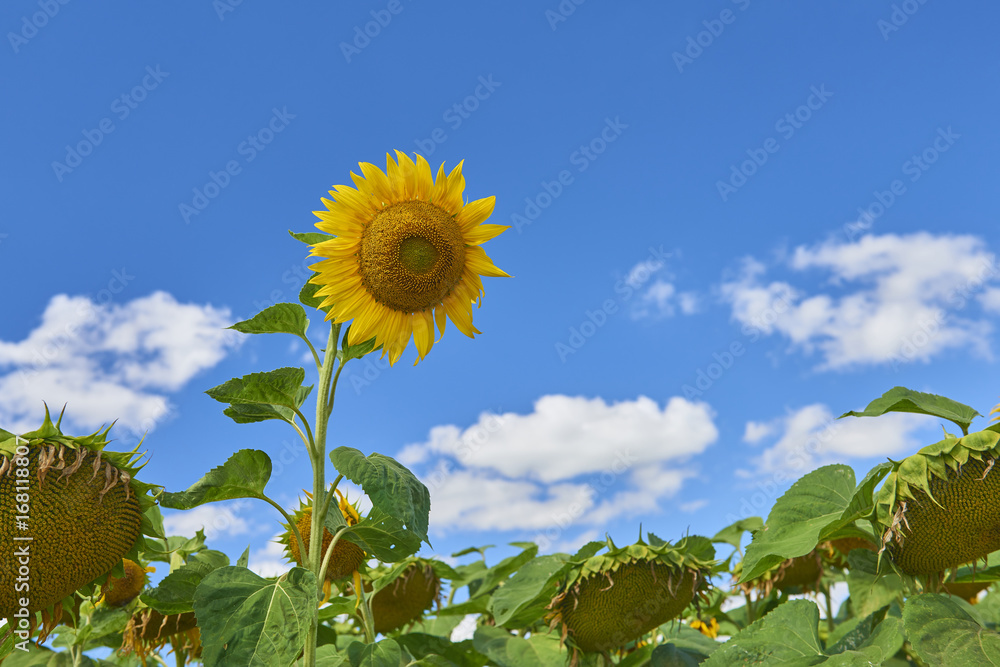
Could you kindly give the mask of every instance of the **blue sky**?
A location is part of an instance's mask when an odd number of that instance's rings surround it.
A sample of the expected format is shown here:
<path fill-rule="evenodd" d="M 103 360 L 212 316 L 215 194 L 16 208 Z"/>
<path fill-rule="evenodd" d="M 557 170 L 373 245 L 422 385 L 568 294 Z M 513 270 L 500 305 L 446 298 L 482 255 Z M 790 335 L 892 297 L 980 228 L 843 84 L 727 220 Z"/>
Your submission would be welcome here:
<path fill-rule="evenodd" d="M 131 447 L 147 429 L 145 480 L 181 491 L 238 448 L 262 448 L 276 461 L 270 494 L 289 507 L 310 483 L 307 460 L 293 433 L 274 424 L 236 425 L 202 392 L 235 376 L 290 365 L 309 366 L 303 346 L 280 336 L 239 337 L 222 328 L 274 302 L 294 301 L 312 262 L 285 230 L 311 231 L 321 198 L 363 160 L 384 166 L 387 150 L 420 151 L 434 167 L 465 161 L 466 199 L 497 196 L 492 222 L 514 226 L 484 248 L 513 278 L 490 278 L 474 323 L 485 334 L 469 341 L 453 327 L 416 368 L 412 347 L 393 369 L 375 359 L 351 362 L 343 374 L 329 442 L 400 457 L 432 490 L 431 539 L 439 555 L 477 544 L 536 539 L 546 551 L 571 549 L 607 532 L 619 543 L 631 541 L 641 525 L 667 539 L 714 532 L 742 515 L 763 514 L 794 479 L 824 462 L 847 462 L 861 474 L 888 455 L 898 459 L 940 438 L 937 420 L 915 416 L 832 422 L 896 385 L 948 395 L 985 412 L 994 404 L 1000 281 L 997 270 L 996 123 L 1000 66 L 993 32 L 1000 10 L 988 3 L 766 3 L 756 0 L 697 3 L 533 1 L 430 4 L 405 0 L 285 5 L 222 1 L 106 7 L 15 0 L 0 9 L 4 129 L 0 173 L 4 214 L 0 223 L 0 426 L 17 431 L 36 427 L 43 407 L 66 404 L 70 430 L 89 431 L 117 418 L 119 444 Z M 236 557 L 249 543 L 254 567 L 269 574 L 282 568 L 274 513 L 262 504 L 236 502 L 167 518 L 176 531 L 208 525 L 213 545 Z M 325 339 L 321 318 L 312 318 L 316 344 Z"/>

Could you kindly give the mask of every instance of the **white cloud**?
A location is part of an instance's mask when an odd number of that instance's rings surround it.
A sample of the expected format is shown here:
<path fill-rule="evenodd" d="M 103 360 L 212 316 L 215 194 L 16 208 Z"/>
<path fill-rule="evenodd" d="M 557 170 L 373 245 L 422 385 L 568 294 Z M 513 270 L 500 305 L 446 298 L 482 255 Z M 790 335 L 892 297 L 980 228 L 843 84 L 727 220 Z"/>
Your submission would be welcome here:
<path fill-rule="evenodd" d="M 164 514 L 164 527 L 167 535 L 193 536 L 198 530 L 205 530 L 206 541 L 222 536 L 228 537 L 251 533 L 251 525 L 238 513 L 250 505 L 249 500 L 239 500 L 231 502 L 206 504 L 189 510 Z"/>
<path fill-rule="evenodd" d="M 785 281 L 762 282 L 765 266 L 752 258 L 745 261 L 739 278 L 722 284 L 721 295 L 732 306 L 732 315 L 748 334 L 780 334 L 806 353 L 818 352 L 822 356 L 821 369 L 833 369 L 865 364 L 926 360 L 948 348 L 969 348 L 982 357 L 990 358 L 989 337 L 993 328 L 989 321 L 962 311 L 978 293 L 988 308 L 992 303 L 992 288 L 982 294 L 983 287 L 998 274 L 994 255 L 986 251 L 983 241 L 975 237 L 916 233 L 908 235 L 866 235 L 856 243 L 843 243 L 833 240 L 811 247 L 799 246 L 792 254 L 788 267 L 801 273 L 821 271 L 829 275 L 827 283 L 814 295 Z"/>
<path fill-rule="evenodd" d="M 610 404 L 601 399 L 552 395 L 538 399 L 531 414 L 482 414 L 476 424 L 464 430 L 454 425 L 432 427 L 427 442 L 409 445 L 396 456 L 405 465 L 425 464 L 429 472 L 423 477 L 431 492 L 431 529 L 512 530 L 544 531 L 548 542 L 565 541 L 561 533 L 571 525 L 599 525 L 618 518 L 657 511 L 659 500 L 675 495 L 692 472 L 681 466 L 688 458 L 704 451 L 718 436 L 708 405 L 674 397 L 661 409 L 656 402 L 646 397 Z"/>
<path fill-rule="evenodd" d="M 98 304 L 83 296 L 56 295 L 49 301 L 38 326 L 19 342 L 0 341 L 0 421 L 6 429 L 21 432 L 37 428 L 41 421 L 43 400 L 55 410 L 68 403 L 66 419 L 79 427 L 94 429 L 118 419 L 118 426 L 140 436 L 170 414 L 171 406 L 165 394 L 178 390 L 200 372 L 217 364 L 241 340 L 237 333 L 224 329 L 231 323 L 230 310 L 204 305 L 178 303 L 169 293 L 159 292 L 121 304 Z"/>
<path fill-rule="evenodd" d="M 707 404 L 691 402 L 674 396 L 662 410 L 653 399 L 641 396 L 634 400 L 609 404 L 600 398 L 573 397 L 564 395 L 546 395 L 537 400 L 532 413 L 526 415 L 482 413 L 477 424 L 464 430 L 453 425 L 433 427 L 428 442 L 409 445 L 398 455 L 399 460 L 407 465 L 427 460 L 429 453 L 456 458 L 466 467 L 492 470 L 511 478 L 525 478 L 553 482 L 608 469 L 618 460 L 625 459 L 638 466 L 698 454 L 717 438 L 718 433 L 712 421 L 712 412 Z"/>
<path fill-rule="evenodd" d="M 869 417 L 836 419 L 826 405 L 817 403 L 803 407 L 771 422 L 773 426 L 768 435 L 776 436 L 776 440 L 755 459 L 756 473 L 763 474 L 785 471 L 792 478 L 829 463 L 845 463 L 849 459 L 907 456 L 926 444 L 914 436 L 916 432 L 932 426 L 936 423 L 930 416 L 905 413 L 889 413 L 876 418 Z"/>

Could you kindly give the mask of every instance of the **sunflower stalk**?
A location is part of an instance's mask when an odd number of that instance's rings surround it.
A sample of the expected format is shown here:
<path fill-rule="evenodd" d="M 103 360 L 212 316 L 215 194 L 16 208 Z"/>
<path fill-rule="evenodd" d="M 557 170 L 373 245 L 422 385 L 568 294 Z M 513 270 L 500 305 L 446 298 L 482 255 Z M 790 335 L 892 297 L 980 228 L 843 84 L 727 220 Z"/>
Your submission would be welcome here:
<path fill-rule="evenodd" d="M 326 492 L 325 467 L 327 426 L 332 409 L 332 396 L 335 392 L 339 372 L 334 376 L 341 324 L 332 324 L 319 373 L 318 390 L 316 400 L 316 416 L 315 433 L 309 453 L 313 469 L 313 508 L 328 507 Z M 317 582 L 322 582 L 323 559 L 322 542 L 325 529 L 325 513 L 313 511 L 311 517 L 311 531 L 307 562 L 310 570 L 317 576 Z M 315 667 L 318 632 L 318 608 L 312 614 L 307 635 L 303 656 L 303 667 Z"/>

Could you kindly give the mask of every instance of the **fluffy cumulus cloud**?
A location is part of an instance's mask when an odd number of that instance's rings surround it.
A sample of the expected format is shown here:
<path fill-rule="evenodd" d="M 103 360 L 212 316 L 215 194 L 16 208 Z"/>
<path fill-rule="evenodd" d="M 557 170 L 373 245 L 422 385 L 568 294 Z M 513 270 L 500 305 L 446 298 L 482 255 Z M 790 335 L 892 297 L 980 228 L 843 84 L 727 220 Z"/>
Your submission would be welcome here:
<path fill-rule="evenodd" d="M 866 235 L 854 244 L 833 240 L 810 247 L 800 246 L 790 256 L 787 267 L 804 278 L 818 276 L 827 278 L 818 288 L 808 289 L 783 281 L 765 281 L 766 266 L 752 258 L 745 260 L 738 278 L 722 283 L 721 294 L 732 307 L 732 316 L 751 337 L 778 334 L 790 340 L 792 348 L 821 356 L 819 369 L 836 369 L 868 364 L 895 364 L 928 360 L 944 350 L 959 347 L 989 359 L 992 325 L 983 312 L 1000 308 L 997 284 L 999 275 L 995 257 L 978 237 L 916 233 L 908 235 Z"/>
<path fill-rule="evenodd" d="M 935 428 L 939 420 L 923 415 L 904 413 L 891 413 L 875 418 L 854 418 L 836 419 L 826 405 L 817 403 L 806 406 L 766 422 L 748 422 L 743 440 L 754 446 L 766 445 L 754 459 L 755 471 L 741 471 L 744 476 L 783 473 L 783 479 L 792 480 L 820 466 L 832 463 L 845 463 L 851 460 L 888 457 L 899 458 L 906 456 L 928 443 L 917 436 L 918 432 Z"/>
<path fill-rule="evenodd" d="M 238 500 L 225 503 L 215 503 L 202 505 L 190 510 L 164 513 L 164 527 L 167 535 L 194 536 L 197 531 L 204 530 L 207 542 L 223 537 L 231 537 L 256 532 L 256 528 L 240 514 L 250 508 L 250 501 Z"/>
<path fill-rule="evenodd" d="M 89 297 L 57 295 L 50 300 L 39 323 L 22 341 L 0 341 L 0 426 L 19 433 L 39 426 L 43 401 L 56 408 L 68 403 L 67 420 L 80 427 L 95 429 L 116 419 L 120 428 L 137 435 L 151 429 L 172 411 L 167 395 L 178 390 L 200 372 L 216 364 L 241 341 L 232 331 L 224 330 L 231 322 L 230 311 L 206 305 L 180 303 L 168 293 L 159 292 L 124 303 L 95 303 Z"/>
<path fill-rule="evenodd" d="M 702 452 L 719 437 L 709 405 L 674 397 L 663 407 L 648 397 L 614 403 L 595 398 L 549 395 L 537 400 L 531 413 L 482 414 L 477 423 L 464 429 L 454 425 L 433 427 L 426 442 L 406 446 L 397 457 L 406 465 L 419 466 L 432 495 L 431 528 L 446 526 L 454 530 L 529 530 L 550 544 L 563 543 L 570 538 L 562 533 L 571 526 L 602 525 L 613 519 L 658 511 L 660 501 L 676 494 L 693 472 L 685 467 L 689 458 Z"/>

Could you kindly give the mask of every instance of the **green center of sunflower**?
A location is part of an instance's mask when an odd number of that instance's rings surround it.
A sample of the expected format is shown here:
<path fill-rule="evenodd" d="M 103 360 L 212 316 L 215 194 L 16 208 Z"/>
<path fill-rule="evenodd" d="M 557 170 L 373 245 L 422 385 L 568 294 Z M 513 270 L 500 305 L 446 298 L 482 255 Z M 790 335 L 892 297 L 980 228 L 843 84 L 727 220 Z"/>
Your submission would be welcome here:
<path fill-rule="evenodd" d="M 413 312 L 437 305 L 460 280 L 464 269 L 465 245 L 461 230 L 452 216 L 430 203 L 421 201 L 409 201 L 394 204 L 379 212 L 366 227 L 361 240 L 359 255 L 359 267 L 363 284 L 376 301 L 392 309 L 404 312 Z"/>

